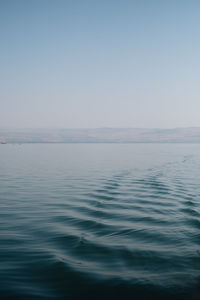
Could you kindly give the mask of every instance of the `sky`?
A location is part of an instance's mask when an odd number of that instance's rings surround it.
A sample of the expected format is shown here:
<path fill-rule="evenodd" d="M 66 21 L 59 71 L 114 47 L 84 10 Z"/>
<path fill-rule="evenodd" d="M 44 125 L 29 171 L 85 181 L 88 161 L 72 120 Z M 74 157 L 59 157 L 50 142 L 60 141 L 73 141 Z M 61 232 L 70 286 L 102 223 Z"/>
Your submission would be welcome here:
<path fill-rule="evenodd" d="M 192 0 L 72 0 L 0 0 L 0 128 L 77 128 L 122 127 L 164 128 L 200 126 L 200 0 Z"/>

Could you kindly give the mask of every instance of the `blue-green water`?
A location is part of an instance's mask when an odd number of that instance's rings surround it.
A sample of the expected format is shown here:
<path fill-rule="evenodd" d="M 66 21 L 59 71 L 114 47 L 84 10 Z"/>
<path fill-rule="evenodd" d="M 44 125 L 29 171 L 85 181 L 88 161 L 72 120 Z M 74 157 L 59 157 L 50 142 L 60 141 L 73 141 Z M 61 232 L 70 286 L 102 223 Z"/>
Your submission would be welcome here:
<path fill-rule="evenodd" d="M 21 300 L 38 299 L 185 299 L 200 299 L 200 294 L 198 289 L 200 272 L 200 145 L 184 144 L 35 144 L 13 145 L 0 145 L 0 298 Z"/>

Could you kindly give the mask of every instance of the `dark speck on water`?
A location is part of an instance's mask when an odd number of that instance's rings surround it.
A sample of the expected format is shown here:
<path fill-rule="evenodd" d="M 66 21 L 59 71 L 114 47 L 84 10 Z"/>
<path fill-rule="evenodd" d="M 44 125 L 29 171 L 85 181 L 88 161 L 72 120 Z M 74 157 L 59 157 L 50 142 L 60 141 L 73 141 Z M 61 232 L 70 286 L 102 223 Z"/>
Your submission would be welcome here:
<path fill-rule="evenodd" d="M 109 299 L 168 299 L 173 300 L 200 299 L 200 145 L 196 144 L 26 144 L 18 146 L 7 144 L 0 147 L 0 300 L 16 300 Z"/>

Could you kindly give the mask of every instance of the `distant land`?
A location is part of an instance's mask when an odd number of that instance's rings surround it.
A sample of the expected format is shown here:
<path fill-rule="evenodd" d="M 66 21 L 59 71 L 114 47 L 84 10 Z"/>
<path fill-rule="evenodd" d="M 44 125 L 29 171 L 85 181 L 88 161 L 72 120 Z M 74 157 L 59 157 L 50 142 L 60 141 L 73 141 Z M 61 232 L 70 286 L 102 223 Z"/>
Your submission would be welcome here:
<path fill-rule="evenodd" d="M 83 129 L 12 129 L 0 129 L 0 141 L 6 141 L 6 143 L 200 143 L 200 127 L 190 127 L 186 128 L 163 129 L 127 128 L 105 128 Z"/>

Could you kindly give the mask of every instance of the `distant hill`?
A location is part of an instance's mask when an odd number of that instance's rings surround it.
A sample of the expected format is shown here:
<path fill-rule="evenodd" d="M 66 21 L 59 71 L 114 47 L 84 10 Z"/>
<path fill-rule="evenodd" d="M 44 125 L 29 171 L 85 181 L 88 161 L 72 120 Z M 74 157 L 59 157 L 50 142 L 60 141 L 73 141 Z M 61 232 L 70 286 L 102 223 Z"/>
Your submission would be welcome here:
<path fill-rule="evenodd" d="M 127 128 L 107 128 L 85 129 L 12 129 L 0 129 L 0 141 L 5 139 L 7 143 L 140 143 L 138 142 L 147 143 L 183 143 L 181 142 L 190 143 L 200 143 L 200 127 L 189 127 L 187 128 L 161 129 Z"/>

